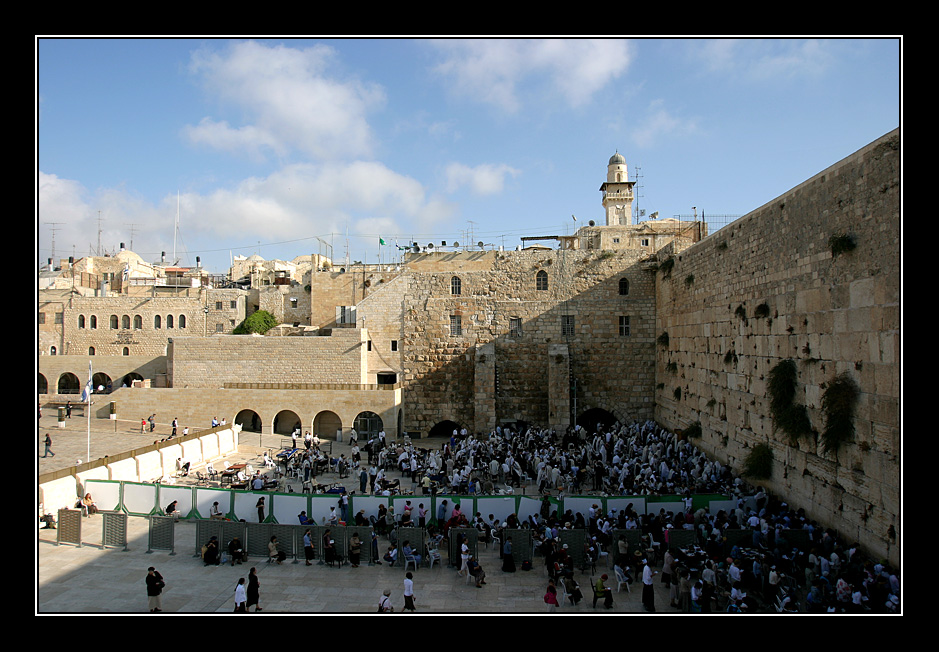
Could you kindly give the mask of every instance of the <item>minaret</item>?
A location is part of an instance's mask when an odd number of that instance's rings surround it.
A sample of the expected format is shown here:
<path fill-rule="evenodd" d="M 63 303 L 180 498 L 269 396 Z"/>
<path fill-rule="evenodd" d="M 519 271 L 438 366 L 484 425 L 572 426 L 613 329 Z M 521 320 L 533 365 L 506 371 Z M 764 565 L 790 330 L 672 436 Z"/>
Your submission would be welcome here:
<path fill-rule="evenodd" d="M 625 158 L 617 152 L 610 159 L 608 164 L 607 181 L 601 185 L 600 190 L 603 194 L 602 202 L 605 210 L 607 226 L 624 225 L 632 225 L 633 182 L 629 181 Z"/>

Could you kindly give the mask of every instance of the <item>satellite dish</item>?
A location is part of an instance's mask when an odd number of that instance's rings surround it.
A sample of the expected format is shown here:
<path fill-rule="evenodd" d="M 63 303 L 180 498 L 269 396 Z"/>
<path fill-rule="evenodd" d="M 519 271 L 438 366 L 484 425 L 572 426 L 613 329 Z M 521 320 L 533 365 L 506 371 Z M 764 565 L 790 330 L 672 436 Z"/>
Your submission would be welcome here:
<path fill-rule="evenodd" d="M 595 221 L 591 220 L 589 221 L 588 222 L 588 226 L 592 227 L 595 226 Z"/>
<path fill-rule="evenodd" d="M 444 247 L 447 245 L 446 241 L 441 241 L 441 246 L 445 246 Z"/>
<path fill-rule="evenodd" d="M 453 244 L 454 247 L 459 247 L 459 243 L 455 241 Z"/>
<path fill-rule="evenodd" d="M 483 241 L 479 241 L 477 244 L 477 245 L 479 248 L 483 248 L 484 246 L 484 245 Z"/>
<path fill-rule="evenodd" d="M 413 248 L 413 253 L 417 254 L 420 253 L 420 248 L 418 244 L 416 243 L 414 243 Z"/>
<path fill-rule="evenodd" d="M 432 249 L 434 248 L 434 244 L 432 243 L 428 243 L 427 247 L 428 249 Z"/>

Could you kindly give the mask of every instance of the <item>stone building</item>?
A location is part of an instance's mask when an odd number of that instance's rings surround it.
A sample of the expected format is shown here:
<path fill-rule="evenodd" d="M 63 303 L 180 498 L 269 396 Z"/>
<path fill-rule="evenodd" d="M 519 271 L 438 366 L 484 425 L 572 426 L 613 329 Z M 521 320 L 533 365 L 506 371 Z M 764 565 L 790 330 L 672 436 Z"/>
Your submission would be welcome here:
<path fill-rule="evenodd" d="M 769 448 L 774 463 L 762 482 L 775 493 L 814 510 L 813 517 L 879 556 L 898 561 L 900 460 L 899 132 L 890 133 L 714 234 L 700 223 L 660 220 L 632 223 L 632 189 L 622 155 L 611 157 L 602 187 L 606 225 L 586 224 L 573 236 L 555 237 L 560 247 L 496 251 L 413 253 L 398 267 L 311 268 L 288 283 L 248 289 L 237 299 L 200 295 L 188 310 L 182 297 L 123 298 L 125 309 L 107 303 L 112 298 L 40 297 L 40 305 L 60 307 L 62 335 L 39 334 L 41 351 L 54 340 L 60 356 L 40 356 L 40 375 L 69 372 L 80 378 L 95 347 L 94 363 L 107 366 L 112 356 L 137 355 L 137 345 L 122 343 L 120 335 L 144 338 L 159 314 L 165 324 L 152 344 L 140 345 L 149 378 L 166 389 L 121 388 L 113 400 L 135 418 L 154 406 L 194 423 L 221 416 L 261 432 L 288 432 L 297 425 L 325 436 L 350 428 L 422 435 L 462 428 L 483 433 L 503 424 L 532 424 L 556 427 L 652 419 L 676 431 L 701 430 L 696 445 L 739 471 L 758 444 Z M 292 337 L 230 336 L 201 310 L 244 299 L 244 314 L 263 306 L 293 327 Z M 794 393 L 809 422 L 808 431 L 793 439 L 774 422 L 768 379 L 775 367 L 791 361 L 797 370 Z M 852 408 L 854 437 L 826 448 L 826 388 L 846 377 L 858 388 Z M 92 315 L 108 335 L 99 341 L 90 336 Z M 172 334 L 166 327 L 167 315 L 175 316 Z"/>

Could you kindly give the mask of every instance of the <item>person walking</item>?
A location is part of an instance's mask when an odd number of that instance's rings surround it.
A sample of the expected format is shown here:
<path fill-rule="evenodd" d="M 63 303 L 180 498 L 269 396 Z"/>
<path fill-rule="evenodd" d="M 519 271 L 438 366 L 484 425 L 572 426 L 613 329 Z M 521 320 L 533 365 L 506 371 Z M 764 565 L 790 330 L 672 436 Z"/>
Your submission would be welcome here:
<path fill-rule="evenodd" d="M 256 569 L 257 568 L 253 567 L 249 570 L 247 589 L 246 594 L 247 598 L 246 607 L 246 611 L 248 611 L 252 605 L 255 606 L 255 612 L 262 610 L 259 604 L 259 588 L 260 584 Z"/>
<path fill-rule="evenodd" d="M 235 607 L 234 608 L 234 612 L 239 613 L 247 613 L 247 606 L 246 608 L 247 599 L 245 583 L 245 578 L 239 578 L 239 579 L 235 589 L 234 600 Z"/>
<path fill-rule="evenodd" d="M 650 566 L 647 559 L 643 559 L 643 564 L 642 581 L 643 585 L 642 592 L 642 603 L 646 611 L 651 612 L 655 612 L 654 601 L 654 592 L 653 579 L 657 572 L 653 571 Z"/>
<path fill-rule="evenodd" d="M 413 576 L 411 572 L 407 572 L 404 582 L 404 601 L 405 599 L 404 611 L 408 611 L 416 612 L 414 601 Z"/>
<path fill-rule="evenodd" d="M 47 433 L 44 439 L 44 458 L 50 455 L 54 458 L 55 454 L 52 450 L 52 443 L 53 445 L 52 439 L 49 433 Z"/>
<path fill-rule="evenodd" d="M 165 585 L 162 575 L 151 566 L 148 570 L 146 581 L 149 611 L 151 613 L 162 612 L 162 591 Z"/>

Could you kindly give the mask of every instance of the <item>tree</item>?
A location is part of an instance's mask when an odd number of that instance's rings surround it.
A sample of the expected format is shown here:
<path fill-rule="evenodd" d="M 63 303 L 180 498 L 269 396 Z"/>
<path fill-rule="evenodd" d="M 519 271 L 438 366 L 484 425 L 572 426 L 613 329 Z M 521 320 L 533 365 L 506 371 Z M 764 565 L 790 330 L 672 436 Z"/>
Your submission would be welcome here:
<path fill-rule="evenodd" d="M 264 310 L 258 310 L 249 316 L 233 330 L 233 334 L 263 334 L 272 328 L 277 325 L 277 320 L 272 314 Z"/>

